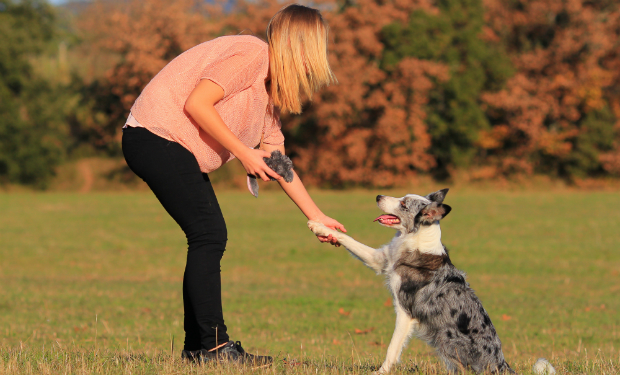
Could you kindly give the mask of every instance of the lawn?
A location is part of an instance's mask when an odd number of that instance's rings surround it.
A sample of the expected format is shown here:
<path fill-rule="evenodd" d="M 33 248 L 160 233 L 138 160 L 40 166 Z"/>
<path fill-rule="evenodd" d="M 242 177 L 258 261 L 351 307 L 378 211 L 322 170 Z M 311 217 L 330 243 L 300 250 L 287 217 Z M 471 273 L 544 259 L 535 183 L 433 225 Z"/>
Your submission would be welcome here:
<path fill-rule="evenodd" d="M 165 373 L 176 374 L 253 372 L 249 369 L 203 368 L 183 364 L 179 359 L 183 341 L 181 286 L 186 250 L 185 236 L 150 192 L 127 193 L 28 193 L 0 194 L 0 374 L 54 373 Z M 468 280 L 486 307 L 501 338 L 506 359 L 517 371 L 527 374 L 537 357 L 547 357 L 562 374 L 620 374 L 620 194 L 588 192 L 516 192 L 460 191 L 453 189 L 444 201 L 454 209 L 442 222 L 443 243 L 450 249 L 453 263 L 468 273 Z M 228 225 L 229 241 L 222 267 L 224 311 L 231 338 L 242 342 L 246 351 L 277 356 L 276 366 L 257 373 L 368 373 L 382 363 L 393 329 L 394 315 L 383 280 L 342 249 L 319 243 L 305 226 L 305 218 L 281 191 L 262 191 L 259 200 L 244 191 L 217 193 Z M 324 211 L 342 222 L 352 236 L 374 247 L 388 241 L 394 233 L 372 221 L 380 212 L 374 202 L 375 195 L 386 191 L 313 192 L 313 197 Z M 443 373 L 431 349 L 414 338 L 403 353 L 403 361 L 394 373 Z"/>

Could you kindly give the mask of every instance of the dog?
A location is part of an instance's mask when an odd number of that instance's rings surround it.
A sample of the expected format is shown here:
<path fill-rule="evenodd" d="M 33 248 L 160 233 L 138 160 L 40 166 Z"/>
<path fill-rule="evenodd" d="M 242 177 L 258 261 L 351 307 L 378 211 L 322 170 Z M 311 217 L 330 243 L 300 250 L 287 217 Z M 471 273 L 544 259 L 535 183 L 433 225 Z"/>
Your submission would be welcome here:
<path fill-rule="evenodd" d="M 451 212 L 451 207 L 443 203 L 448 188 L 423 196 L 411 194 L 398 198 L 380 195 L 376 197 L 377 206 L 386 213 L 374 220 L 384 226 L 396 229 L 397 233 L 390 243 L 378 249 L 367 246 L 344 234 L 331 229 L 318 222 L 309 221 L 308 226 L 316 236 L 332 236 L 353 255 L 378 274 L 386 275 L 386 284 L 392 295 L 396 316 L 396 326 L 384 361 L 377 374 L 387 373 L 399 360 L 403 349 L 410 336 L 414 335 L 434 348 L 450 373 L 471 369 L 477 373 L 489 372 L 496 373 L 515 373 L 505 360 L 500 340 L 488 314 L 466 280 L 466 275 L 452 264 L 447 250 L 441 241 L 440 221 Z"/>

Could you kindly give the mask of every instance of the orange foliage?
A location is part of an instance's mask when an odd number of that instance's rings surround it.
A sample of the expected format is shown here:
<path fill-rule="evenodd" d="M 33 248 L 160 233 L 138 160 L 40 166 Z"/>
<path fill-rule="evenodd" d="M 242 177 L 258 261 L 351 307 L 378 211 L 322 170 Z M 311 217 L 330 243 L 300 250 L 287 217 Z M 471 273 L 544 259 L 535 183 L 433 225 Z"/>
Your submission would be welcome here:
<path fill-rule="evenodd" d="M 431 140 L 426 123 L 426 105 L 434 83 L 449 80 L 449 67 L 434 61 L 406 58 L 390 69 L 380 69 L 383 47 L 381 32 L 385 26 L 396 21 L 406 24 L 415 9 L 438 13 L 431 0 L 357 0 L 354 6 L 344 6 L 332 0 L 317 2 L 330 26 L 330 62 L 339 82 L 324 90 L 305 106 L 303 115 L 283 117 L 288 153 L 292 155 L 297 170 L 307 183 L 334 186 L 360 185 L 389 186 L 411 181 L 417 173 L 430 171 L 437 163 L 430 152 Z M 620 7 L 598 8 L 594 1 L 522 0 L 518 3 L 499 0 L 485 0 L 486 24 L 480 36 L 483 40 L 504 42 L 517 72 L 500 92 L 486 92 L 479 98 L 493 126 L 478 135 L 480 178 L 491 178 L 497 173 L 531 173 L 537 170 L 539 160 L 566 160 L 574 152 L 576 139 L 586 131 L 581 122 L 589 113 L 608 108 L 617 120 L 620 116 Z M 109 51 L 118 56 L 118 63 L 108 71 L 102 84 L 117 100 L 104 109 L 108 117 L 107 127 L 97 132 L 114 139 L 133 102 L 150 79 L 173 58 L 190 47 L 220 35 L 250 33 L 263 38 L 268 21 L 284 4 L 274 0 L 237 3 L 232 11 L 223 12 L 221 6 L 206 7 L 198 0 L 130 0 L 95 3 L 82 18 L 81 27 L 94 52 Z M 612 149 L 599 154 L 599 165 L 609 173 L 620 174 L 620 143 L 619 139 Z"/>
<path fill-rule="evenodd" d="M 379 68 L 378 62 L 383 51 L 380 34 L 383 27 L 396 20 L 406 22 L 414 9 L 425 9 L 434 12 L 430 1 L 398 1 L 386 2 L 371 0 L 359 0 L 354 7 L 327 14 L 334 42 L 330 47 L 331 64 L 340 83 L 326 89 L 301 118 L 291 120 L 292 129 L 313 123 L 315 127 L 315 142 L 293 148 L 298 157 L 295 161 L 307 181 L 314 183 L 327 183 L 334 187 L 346 184 L 362 184 L 380 186 L 399 184 L 411 179 L 419 171 L 427 171 L 434 166 L 435 161 L 427 151 L 430 146 L 430 140 L 424 120 L 426 116 L 424 107 L 428 99 L 428 93 L 433 85 L 430 77 L 447 80 L 447 68 L 438 63 L 410 58 L 402 60 L 390 74 Z"/>
<path fill-rule="evenodd" d="M 503 172 L 518 171 L 530 173 L 537 167 L 533 153 L 559 160 L 568 158 L 574 150 L 576 137 L 588 130 L 579 125 L 588 113 L 610 106 L 616 109 L 615 118 L 619 118 L 620 93 L 617 89 L 620 79 L 620 9 L 616 6 L 613 11 L 597 8 L 596 2 L 576 0 L 565 1 L 549 0 L 521 0 L 518 7 L 501 0 L 485 0 L 487 23 L 493 34 L 504 37 L 517 73 L 509 80 L 505 89 L 497 93 L 485 93 L 482 98 L 489 108 L 488 113 L 498 123 L 491 131 L 482 134 L 479 145 L 491 155 L 487 161 L 496 164 Z M 602 154 L 603 167 L 609 171 L 620 172 L 620 153 Z"/>
<path fill-rule="evenodd" d="M 99 136 L 108 142 L 120 135 L 120 127 L 128 115 L 131 107 L 143 88 L 169 61 L 184 51 L 217 35 L 216 24 L 207 21 L 203 15 L 195 10 L 202 9 L 196 0 L 181 0 L 173 1 L 157 0 L 137 1 L 126 1 L 94 2 L 80 18 L 79 27 L 93 54 L 110 53 L 117 57 L 118 63 L 111 67 L 100 81 L 100 95 L 118 98 L 102 110 L 108 115 L 107 122 L 103 128 L 98 130 Z"/>

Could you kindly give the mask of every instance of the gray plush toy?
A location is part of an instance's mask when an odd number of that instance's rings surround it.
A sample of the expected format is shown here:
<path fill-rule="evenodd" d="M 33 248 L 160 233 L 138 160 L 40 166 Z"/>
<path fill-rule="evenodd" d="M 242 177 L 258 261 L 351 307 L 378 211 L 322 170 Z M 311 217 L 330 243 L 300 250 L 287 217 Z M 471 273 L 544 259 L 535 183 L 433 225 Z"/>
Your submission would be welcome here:
<path fill-rule="evenodd" d="M 283 177 L 286 182 L 288 183 L 292 182 L 294 177 L 293 170 L 293 164 L 289 157 L 283 154 L 278 150 L 274 150 L 269 158 L 263 158 L 268 167 L 269 167 L 275 172 L 279 175 Z M 258 197 L 259 186 L 257 182 L 256 176 L 248 175 L 247 178 L 247 185 L 250 192 L 256 197 Z M 275 179 L 270 177 L 271 181 L 275 181 Z"/>

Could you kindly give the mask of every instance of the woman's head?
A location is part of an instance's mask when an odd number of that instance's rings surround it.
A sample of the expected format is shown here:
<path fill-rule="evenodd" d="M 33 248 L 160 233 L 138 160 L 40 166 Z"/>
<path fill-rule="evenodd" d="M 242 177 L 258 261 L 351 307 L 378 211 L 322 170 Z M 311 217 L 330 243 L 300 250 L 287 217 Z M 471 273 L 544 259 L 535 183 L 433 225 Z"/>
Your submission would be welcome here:
<path fill-rule="evenodd" d="M 318 10 L 297 4 L 292 4 L 283 8 L 271 19 L 267 28 L 267 35 L 269 47 L 271 83 L 271 96 L 275 104 L 284 112 L 301 113 L 301 99 L 300 94 L 302 90 L 309 98 L 322 87 L 336 81 L 335 77 L 330 68 L 327 58 L 328 27 Z"/>

